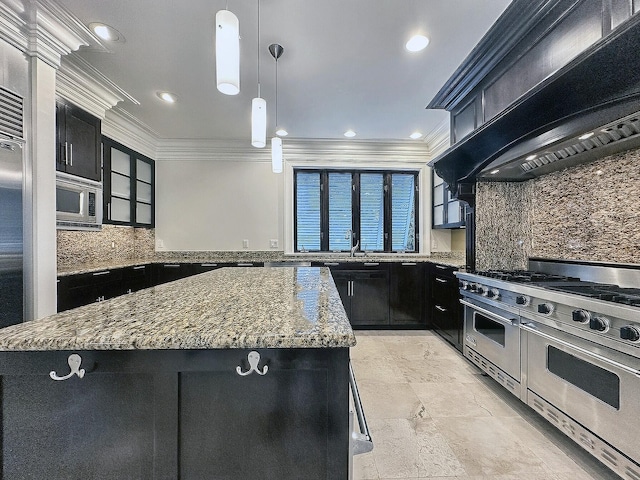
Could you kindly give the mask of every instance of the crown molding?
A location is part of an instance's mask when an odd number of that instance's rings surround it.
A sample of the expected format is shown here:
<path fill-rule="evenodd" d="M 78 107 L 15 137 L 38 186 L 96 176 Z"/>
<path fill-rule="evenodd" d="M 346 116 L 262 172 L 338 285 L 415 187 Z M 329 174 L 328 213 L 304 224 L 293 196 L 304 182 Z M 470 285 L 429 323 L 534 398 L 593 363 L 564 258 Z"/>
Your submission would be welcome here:
<path fill-rule="evenodd" d="M 137 106 L 141 103 L 109 79 L 98 70 L 76 54 L 72 53 L 63 58 L 56 79 L 56 93 L 60 96 L 79 106 L 97 117 L 104 119 L 106 112 L 120 102 L 127 100 Z"/>
<path fill-rule="evenodd" d="M 343 162 L 372 164 L 378 162 L 388 162 L 395 158 L 404 163 L 426 164 L 429 157 L 429 149 L 427 144 L 411 142 L 332 140 L 283 139 L 283 155 L 287 161 L 321 162 L 324 166 L 333 162 Z M 198 160 L 221 161 L 227 160 L 271 162 L 270 148 L 259 149 L 251 147 L 248 141 L 230 140 L 163 139 L 158 141 L 157 155 L 156 160 L 160 161 L 167 160 L 194 161 Z"/>
<path fill-rule="evenodd" d="M 30 57 L 36 57 L 55 68 L 60 66 L 61 58 L 78 49 L 82 46 L 89 46 L 102 51 L 108 51 L 97 37 L 68 10 L 53 0 L 35 0 L 20 2 L 14 0 L 0 4 L 0 37 L 19 49 Z"/>
<path fill-rule="evenodd" d="M 428 146 L 429 150 L 429 157 L 434 158 L 447 149 L 450 145 L 450 123 L 449 119 L 445 119 L 435 128 L 425 136 L 424 141 Z"/>
<path fill-rule="evenodd" d="M 150 158 L 156 160 L 158 155 L 157 151 L 159 135 L 158 133 L 129 113 L 119 107 L 115 107 L 107 111 L 101 125 L 102 134 Z"/>

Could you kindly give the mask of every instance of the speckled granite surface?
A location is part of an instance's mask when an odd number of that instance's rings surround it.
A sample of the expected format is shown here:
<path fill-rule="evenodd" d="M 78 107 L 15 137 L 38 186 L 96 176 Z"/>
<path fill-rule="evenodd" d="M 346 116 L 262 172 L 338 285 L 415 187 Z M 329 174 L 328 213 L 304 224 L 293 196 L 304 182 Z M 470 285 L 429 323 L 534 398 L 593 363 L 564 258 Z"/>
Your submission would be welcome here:
<path fill-rule="evenodd" d="M 523 183 L 478 183 L 476 202 L 476 248 L 476 268 L 525 268 L 528 256 L 562 259 L 640 264 L 640 210 L 638 203 L 640 196 L 640 150 L 634 150 L 601 159 L 591 163 L 555 172 Z"/>
<path fill-rule="evenodd" d="M 465 266 L 464 252 L 439 253 L 430 256 L 392 255 L 377 255 L 350 257 L 346 254 L 338 254 L 316 255 L 312 254 L 286 255 L 279 251 L 277 255 L 271 252 L 170 252 L 174 254 L 169 256 L 169 252 L 163 252 L 163 255 L 144 258 L 118 259 L 108 259 L 103 261 L 81 262 L 71 265 L 58 267 L 58 276 L 64 276 L 152 263 L 235 263 L 268 262 L 373 262 L 387 263 L 394 262 L 431 262 L 458 267 Z"/>
<path fill-rule="evenodd" d="M 209 272 L 29 322 L 0 329 L 0 350 L 96 350 L 273 348 L 319 348 L 350 347 L 356 344 L 354 335 L 328 268 L 225 268 Z"/>

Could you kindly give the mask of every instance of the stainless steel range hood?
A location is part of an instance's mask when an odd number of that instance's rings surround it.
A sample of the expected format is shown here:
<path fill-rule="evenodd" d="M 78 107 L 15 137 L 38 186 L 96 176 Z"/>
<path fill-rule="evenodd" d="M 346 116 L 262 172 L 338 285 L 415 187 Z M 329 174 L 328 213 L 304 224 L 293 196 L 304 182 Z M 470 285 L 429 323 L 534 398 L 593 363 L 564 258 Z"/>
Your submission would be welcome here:
<path fill-rule="evenodd" d="M 634 15 L 607 35 L 594 43 L 557 71 L 492 118 L 458 141 L 429 164 L 450 187 L 455 196 L 462 198 L 473 194 L 476 179 L 503 181 L 522 181 L 632 148 L 640 147 L 640 58 L 638 51 L 640 44 L 640 15 Z M 443 89 L 444 93 L 432 101 L 428 108 L 449 108 L 444 101 L 447 91 Z M 465 99 L 457 101 L 463 105 Z"/>

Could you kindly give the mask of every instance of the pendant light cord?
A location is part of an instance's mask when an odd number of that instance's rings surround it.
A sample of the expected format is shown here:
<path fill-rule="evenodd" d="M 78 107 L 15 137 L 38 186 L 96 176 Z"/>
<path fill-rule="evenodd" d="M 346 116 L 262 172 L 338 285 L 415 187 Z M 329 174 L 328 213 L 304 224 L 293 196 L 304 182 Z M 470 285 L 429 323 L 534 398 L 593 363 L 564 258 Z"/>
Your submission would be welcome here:
<path fill-rule="evenodd" d="M 275 107 L 275 118 L 276 122 L 275 123 L 275 127 L 278 128 L 278 60 L 276 57 L 276 76 Z"/>
<path fill-rule="evenodd" d="M 256 96 L 260 97 L 260 0 L 258 0 L 258 31 L 257 54 L 257 77 L 258 91 L 258 95 Z"/>

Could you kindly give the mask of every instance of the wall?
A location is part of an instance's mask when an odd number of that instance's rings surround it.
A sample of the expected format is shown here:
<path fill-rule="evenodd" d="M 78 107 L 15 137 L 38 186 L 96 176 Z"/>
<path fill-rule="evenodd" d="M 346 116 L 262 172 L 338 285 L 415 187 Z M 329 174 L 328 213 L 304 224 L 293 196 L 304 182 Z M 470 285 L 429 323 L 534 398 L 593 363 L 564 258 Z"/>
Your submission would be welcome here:
<path fill-rule="evenodd" d="M 604 158 L 592 163 L 564 170 L 522 183 L 478 183 L 476 202 L 477 222 L 476 240 L 478 269 L 497 268 L 525 268 L 529 256 L 551 258 L 640 264 L 640 210 L 637 205 L 640 194 L 640 149 Z"/>
<path fill-rule="evenodd" d="M 160 141 L 156 166 L 156 250 L 187 251 L 276 251 L 290 253 L 293 249 L 293 168 L 300 167 L 413 169 L 421 172 L 421 192 L 428 192 L 421 202 L 421 243 L 424 253 L 429 253 L 429 229 L 425 229 L 431 222 L 430 195 L 430 169 L 426 167 L 429 155 L 426 145 L 406 142 L 367 142 L 316 140 L 300 141 L 288 139 L 284 141 L 285 164 L 283 174 L 273 174 L 271 170 L 270 149 L 260 150 L 246 146 L 247 142 L 216 142 Z M 271 240 L 277 240 L 277 247 L 271 247 Z M 243 247 L 244 239 L 248 240 L 248 248 Z"/>

